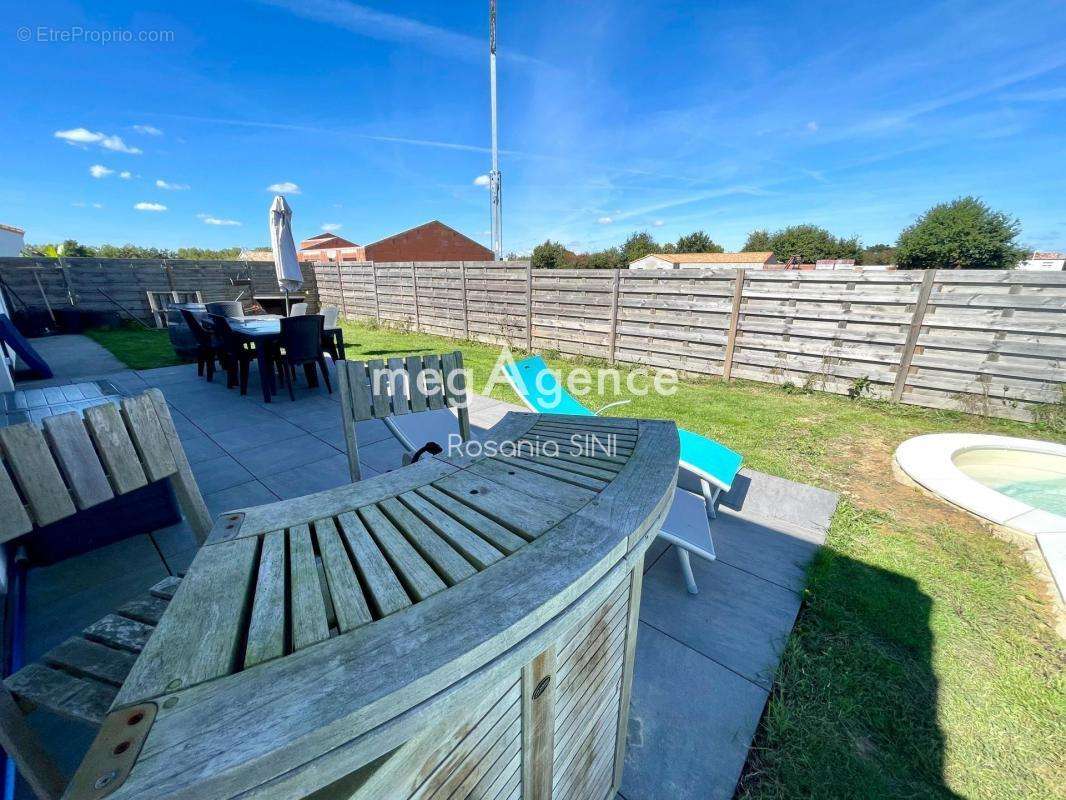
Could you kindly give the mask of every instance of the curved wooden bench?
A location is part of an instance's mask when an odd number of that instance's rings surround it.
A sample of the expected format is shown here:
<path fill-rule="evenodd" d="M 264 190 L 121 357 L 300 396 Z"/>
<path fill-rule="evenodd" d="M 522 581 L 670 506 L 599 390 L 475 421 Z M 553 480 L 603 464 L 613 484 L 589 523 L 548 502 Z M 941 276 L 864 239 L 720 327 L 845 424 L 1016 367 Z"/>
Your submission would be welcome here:
<path fill-rule="evenodd" d="M 601 798 L 620 780 L 644 553 L 672 502 L 679 443 L 673 422 L 509 414 L 483 441 L 518 443 L 521 452 L 490 456 L 487 452 L 430 459 L 360 483 L 221 516 L 118 694 L 107 720 L 66 795 L 75 798 L 357 798 L 536 797 Z M 592 437 L 603 449 L 574 450 L 572 439 Z"/>

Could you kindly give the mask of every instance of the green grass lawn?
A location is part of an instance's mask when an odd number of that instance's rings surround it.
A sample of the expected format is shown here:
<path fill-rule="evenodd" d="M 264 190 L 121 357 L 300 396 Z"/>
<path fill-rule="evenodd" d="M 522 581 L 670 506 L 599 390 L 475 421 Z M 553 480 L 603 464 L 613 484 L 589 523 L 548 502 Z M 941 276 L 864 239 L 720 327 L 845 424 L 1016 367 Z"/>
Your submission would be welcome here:
<path fill-rule="evenodd" d="M 86 331 L 86 335 L 106 348 L 121 361 L 132 369 L 148 369 L 179 364 L 182 362 L 176 355 L 171 344 L 168 333 L 164 330 L 147 330 L 139 326 L 126 325 L 115 330 L 95 329 Z"/>
<path fill-rule="evenodd" d="M 708 380 L 683 383 L 674 397 L 646 396 L 611 412 L 632 416 L 666 418 L 732 446 L 755 469 L 840 492 L 843 498 L 824 547 L 810 569 L 804 601 L 738 793 L 745 800 L 777 798 L 1036 798 L 1065 797 L 1066 647 L 1054 631 L 1055 618 L 1048 594 L 1015 547 L 989 535 L 976 521 L 892 480 L 892 450 L 907 437 L 927 432 L 970 431 L 1066 440 L 1061 429 L 782 389 L 764 384 Z M 500 350 L 496 347 L 346 323 L 349 358 L 369 358 L 461 348 L 480 392 Z M 131 366 L 137 338 L 148 348 L 137 364 L 162 349 L 152 333 L 125 331 L 94 337 Z M 578 362 L 547 356 L 550 365 L 566 374 Z M 491 392 L 500 399 L 518 402 L 509 386 Z M 586 400 L 594 407 L 618 398 L 594 396 Z"/>

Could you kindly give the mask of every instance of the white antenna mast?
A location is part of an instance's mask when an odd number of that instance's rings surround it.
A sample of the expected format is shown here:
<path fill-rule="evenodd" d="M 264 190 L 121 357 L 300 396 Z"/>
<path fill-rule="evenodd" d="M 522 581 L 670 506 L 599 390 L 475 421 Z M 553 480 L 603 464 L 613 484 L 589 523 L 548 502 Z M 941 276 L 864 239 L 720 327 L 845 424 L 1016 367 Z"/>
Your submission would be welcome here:
<path fill-rule="evenodd" d="M 496 0 L 490 0 L 490 81 L 492 169 L 489 175 L 491 203 L 491 237 L 492 249 L 497 260 L 503 260 L 501 205 L 501 175 L 498 164 L 497 104 L 496 93 Z"/>

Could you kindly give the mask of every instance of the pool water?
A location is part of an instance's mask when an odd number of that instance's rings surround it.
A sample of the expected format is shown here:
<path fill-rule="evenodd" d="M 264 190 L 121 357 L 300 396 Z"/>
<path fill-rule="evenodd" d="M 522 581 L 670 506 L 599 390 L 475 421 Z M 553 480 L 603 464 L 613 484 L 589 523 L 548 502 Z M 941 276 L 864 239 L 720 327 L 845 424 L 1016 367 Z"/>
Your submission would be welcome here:
<path fill-rule="evenodd" d="M 1066 458 L 1052 454 L 988 447 L 963 450 L 953 458 L 954 463 L 962 472 L 985 486 L 1037 509 L 1066 517 Z"/>
<path fill-rule="evenodd" d="M 1066 478 L 1046 481 L 1026 481 L 1002 484 L 992 487 L 1003 494 L 1025 503 L 1035 508 L 1066 517 Z"/>

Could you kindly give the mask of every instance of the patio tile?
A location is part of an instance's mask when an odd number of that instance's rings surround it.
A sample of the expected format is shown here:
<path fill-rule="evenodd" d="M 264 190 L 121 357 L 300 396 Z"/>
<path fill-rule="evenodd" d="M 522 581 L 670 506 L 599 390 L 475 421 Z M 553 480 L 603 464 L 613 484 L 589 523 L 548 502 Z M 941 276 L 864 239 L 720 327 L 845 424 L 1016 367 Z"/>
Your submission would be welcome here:
<path fill-rule="evenodd" d="M 340 406 L 327 400 L 323 400 L 319 398 L 305 398 L 293 403 L 273 403 L 268 406 L 264 405 L 270 412 L 309 432 L 313 432 L 333 428 L 339 428 L 342 424 Z"/>
<path fill-rule="evenodd" d="M 238 401 L 234 401 L 223 408 L 217 404 L 212 404 L 211 409 L 203 414 L 193 417 L 196 425 L 204 432 L 214 437 L 219 434 L 263 423 L 283 422 L 278 417 L 263 409 L 250 404 L 243 404 Z"/>
<path fill-rule="evenodd" d="M 741 517 L 734 512 L 720 508 L 717 519 L 712 521 L 711 529 L 719 561 L 753 574 L 799 593 L 806 584 L 806 568 L 817 552 L 824 536 L 819 537 L 809 529 L 776 520 L 763 520 Z"/>
<path fill-rule="evenodd" d="M 665 553 L 669 549 L 670 544 L 662 538 L 657 537 L 648 548 L 645 554 L 644 569 L 645 575 Z"/>
<path fill-rule="evenodd" d="M 186 437 L 179 435 L 182 440 L 183 447 L 191 464 L 209 460 L 226 454 L 221 447 L 205 434 L 198 432 L 199 435 Z"/>
<path fill-rule="evenodd" d="M 643 623 L 639 626 L 624 772 L 620 793 L 628 800 L 652 800 L 660 797 L 675 800 L 728 800 L 732 795 L 768 695 L 766 691 Z"/>
<path fill-rule="evenodd" d="M 264 417 L 257 417 L 247 424 L 241 424 L 231 429 L 220 430 L 210 433 L 211 438 L 230 454 L 298 437 L 308 435 L 302 429 L 284 420 L 268 415 Z"/>
<path fill-rule="evenodd" d="M 719 561 L 711 562 L 693 558 L 691 562 L 700 593 L 691 596 L 686 591 L 674 549 L 670 550 L 645 575 L 640 619 L 768 690 L 800 605 L 799 594 Z"/>
<path fill-rule="evenodd" d="M 194 546 L 166 556 L 166 564 L 170 571 L 175 574 L 186 571 L 200 549 Z"/>
<path fill-rule="evenodd" d="M 196 538 L 188 521 L 184 519 L 173 525 L 154 531 L 151 535 L 159 550 L 165 558 L 189 549 L 197 549 Z"/>
<path fill-rule="evenodd" d="M 388 439 L 372 443 L 366 446 L 360 441 L 359 454 L 360 462 L 369 466 L 380 473 L 387 472 L 402 466 L 402 460 L 405 450 L 398 440 L 390 436 Z"/>
<path fill-rule="evenodd" d="M 259 477 L 289 470 L 302 465 L 337 455 L 338 450 L 309 434 L 304 433 L 299 436 L 278 441 L 268 441 L 256 447 L 252 447 L 235 452 L 233 457 L 254 475 Z"/>
<path fill-rule="evenodd" d="M 231 456 L 224 454 L 216 458 L 191 464 L 194 475 L 202 493 L 207 494 L 214 493 L 253 480 L 254 476 Z"/>
<path fill-rule="evenodd" d="M 731 491 L 722 496 L 721 504 L 745 514 L 763 518 L 782 519 L 815 532 L 825 534 L 840 497 L 836 493 L 745 468 L 735 480 Z"/>
<path fill-rule="evenodd" d="M 153 570 L 160 565 L 158 554 L 146 534 L 127 538 L 45 567 L 35 568 L 29 571 L 28 592 L 28 603 L 32 606 L 48 605 L 58 599 L 145 570 Z"/>
<path fill-rule="evenodd" d="M 264 476 L 261 480 L 273 492 L 283 499 L 288 499 L 332 488 L 350 483 L 350 477 L 346 454 L 338 454 L 333 456 L 286 471 Z"/>
<path fill-rule="evenodd" d="M 216 517 L 224 512 L 240 508 L 265 504 L 275 502 L 278 498 L 265 486 L 258 481 L 251 481 L 203 497 L 210 513 Z"/>

